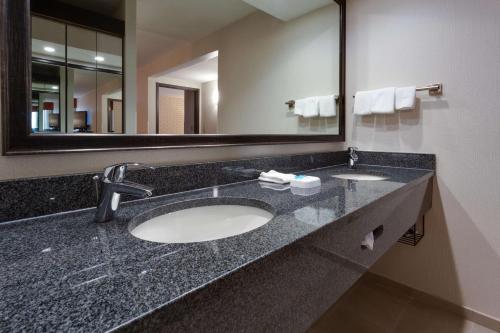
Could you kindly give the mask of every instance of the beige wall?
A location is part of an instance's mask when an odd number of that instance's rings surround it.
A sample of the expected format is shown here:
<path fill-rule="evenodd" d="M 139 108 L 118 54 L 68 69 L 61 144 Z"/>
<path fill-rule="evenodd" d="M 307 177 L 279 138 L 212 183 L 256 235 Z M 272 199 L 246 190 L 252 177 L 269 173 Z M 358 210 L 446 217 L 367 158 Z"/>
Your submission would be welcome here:
<path fill-rule="evenodd" d="M 201 98 L 201 115 L 200 120 L 201 124 L 201 133 L 206 134 L 217 134 L 217 118 L 218 104 L 214 100 L 214 94 L 216 94 L 218 89 L 218 80 L 207 82 L 202 84 Z"/>
<path fill-rule="evenodd" d="M 275 133 L 290 134 L 323 133 L 334 134 L 338 133 L 337 118 L 301 119 L 290 112 L 284 102 L 290 99 L 319 95 L 338 93 L 338 58 L 339 36 L 338 25 L 339 9 L 336 3 L 286 23 L 261 12 L 257 12 L 246 17 L 189 46 L 184 46 L 165 54 L 160 54 L 150 63 L 138 69 L 138 126 L 140 134 L 152 129 L 151 111 L 147 116 L 144 110 L 148 109 L 148 94 L 146 81 L 150 76 L 167 70 L 213 51 L 219 51 L 219 84 L 220 100 L 218 108 L 219 133 Z"/>
<path fill-rule="evenodd" d="M 336 118 L 303 119 L 294 115 L 285 104 L 287 100 L 319 95 L 338 94 L 339 63 L 338 59 L 339 39 L 339 6 L 335 3 L 294 20 L 283 22 L 261 12 L 253 14 L 217 32 L 217 48 L 219 52 L 219 83 L 220 99 L 218 113 L 218 132 L 226 134 L 256 134 L 271 133 L 290 134 L 321 133 L 338 134 L 338 126 Z"/>
<path fill-rule="evenodd" d="M 500 1 L 496 0 L 349 0 L 347 10 L 347 96 L 352 96 L 355 91 L 380 87 L 444 82 L 444 97 L 437 98 L 421 93 L 418 111 L 389 116 L 354 118 L 351 113 L 353 101 L 347 97 L 347 142 L 362 149 L 373 150 L 435 153 L 437 157 L 437 183 L 432 211 L 427 215 L 426 236 L 416 248 L 398 245 L 378 263 L 374 271 L 403 283 L 500 319 L 500 178 L 497 171 L 500 160 L 500 115 L 498 101 L 500 86 Z"/>

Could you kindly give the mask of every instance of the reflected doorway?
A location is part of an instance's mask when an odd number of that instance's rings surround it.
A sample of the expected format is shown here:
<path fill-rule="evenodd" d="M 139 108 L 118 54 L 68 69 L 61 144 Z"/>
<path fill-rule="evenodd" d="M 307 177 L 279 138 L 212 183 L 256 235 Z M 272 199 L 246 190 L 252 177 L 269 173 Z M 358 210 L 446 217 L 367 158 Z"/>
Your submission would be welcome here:
<path fill-rule="evenodd" d="M 199 134 L 199 106 L 200 102 L 199 97 L 199 89 L 160 83 L 156 83 L 156 134 Z"/>
<path fill-rule="evenodd" d="M 108 133 L 123 133 L 123 107 L 122 100 L 118 99 L 108 98 L 107 101 L 107 107 L 108 113 L 107 117 L 108 125 Z"/>

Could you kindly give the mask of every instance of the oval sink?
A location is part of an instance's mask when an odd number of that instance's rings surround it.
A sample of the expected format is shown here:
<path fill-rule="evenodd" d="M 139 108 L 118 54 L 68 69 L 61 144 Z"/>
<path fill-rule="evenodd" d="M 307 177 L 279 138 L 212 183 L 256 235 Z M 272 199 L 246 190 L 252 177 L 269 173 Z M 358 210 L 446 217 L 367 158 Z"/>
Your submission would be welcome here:
<path fill-rule="evenodd" d="M 332 175 L 332 177 L 341 179 L 354 180 L 374 181 L 378 181 L 388 179 L 388 177 L 374 174 L 370 174 L 366 173 L 365 174 L 359 173 L 345 173 L 347 174 L 342 174 Z"/>
<path fill-rule="evenodd" d="M 129 231 L 132 235 L 140 239 L 154 242 L 167 243 L 184 243 L 208 241 L 225 238 L 245 233 L 258 228 L 269 222 L 274 215 L 270 206 L 262 202 L 255 200 L 235 198 L 212 198 L 210 199 L 197 199 L 159 207 L 138 216 L 130 222 Z"/>

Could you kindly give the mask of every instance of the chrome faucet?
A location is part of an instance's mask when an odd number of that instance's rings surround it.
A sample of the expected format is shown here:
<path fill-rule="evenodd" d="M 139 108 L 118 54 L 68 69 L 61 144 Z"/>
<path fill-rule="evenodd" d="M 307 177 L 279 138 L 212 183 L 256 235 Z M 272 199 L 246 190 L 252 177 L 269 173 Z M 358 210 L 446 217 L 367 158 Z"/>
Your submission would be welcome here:
<path fill-rule="evenodd" d="M 124 180 L 128 167 L 136 167 L 146 169 L 154 169 L 154 167 L 149 166 L 138 163 L 123 163 L 105 167 L 102 178 L 97 175 L 93 178 L 97 183 L 100 182 L 100 191 L 97 185 L 98 199 L 97 211 L 95 217 L 95 222 L 104 222 L 111 221 L 114 217 L 115 213 L 119 207 L 121 194 L 126 194 L 142 198 L 150 197 L 152 194 L 153 188 Z"/>
<path fill-rule="evenodd" d="M 356 165 L 358 161 L 358 156 L 356 152 L 359 149 L 356 147 L 349 147 L 348 149 L 349 159 L 348 163 L 348 167 L 352 169 L 356 168 Z"/>

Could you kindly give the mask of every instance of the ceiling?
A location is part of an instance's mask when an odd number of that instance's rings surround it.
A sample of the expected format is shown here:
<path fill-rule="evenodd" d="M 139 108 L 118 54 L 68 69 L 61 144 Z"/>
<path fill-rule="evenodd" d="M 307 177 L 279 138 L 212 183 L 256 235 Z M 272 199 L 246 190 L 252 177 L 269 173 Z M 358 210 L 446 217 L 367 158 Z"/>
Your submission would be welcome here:
<path fill-rule="evenodd" d="M 333 0 L 241 0 L 283 21 L 287 21 L 301 16 L 319 8 L 332 4 Z"/>
<path fill-rule="evenodd" d="M 165 35 L 178 40 L 192 42 L 200 39 L 246 16 L 255 11 L 255 8 L 239 0 L 137 0 L 137 25 L 138 29 Z"/>
<path fill-rule="evenodd" d="M 201 61 L 190 65 L 190 66 L 178 69 L 168 73 L 166 76 L 170 78 L 174 78 L 199 83 L 203 83 L 213 81 L 218 79 L 218 57 L 215 57 L 208 60 Z"/>
<path fill-rule="evenodd" d="M 187 45 L 204 37 L 256 11 L 255 8 L 239 0 L 137 0 L 137 28 L 138 62 L 139 66 L 150 62 L 156 55 L 170 51 L 181 45 Z"/>

